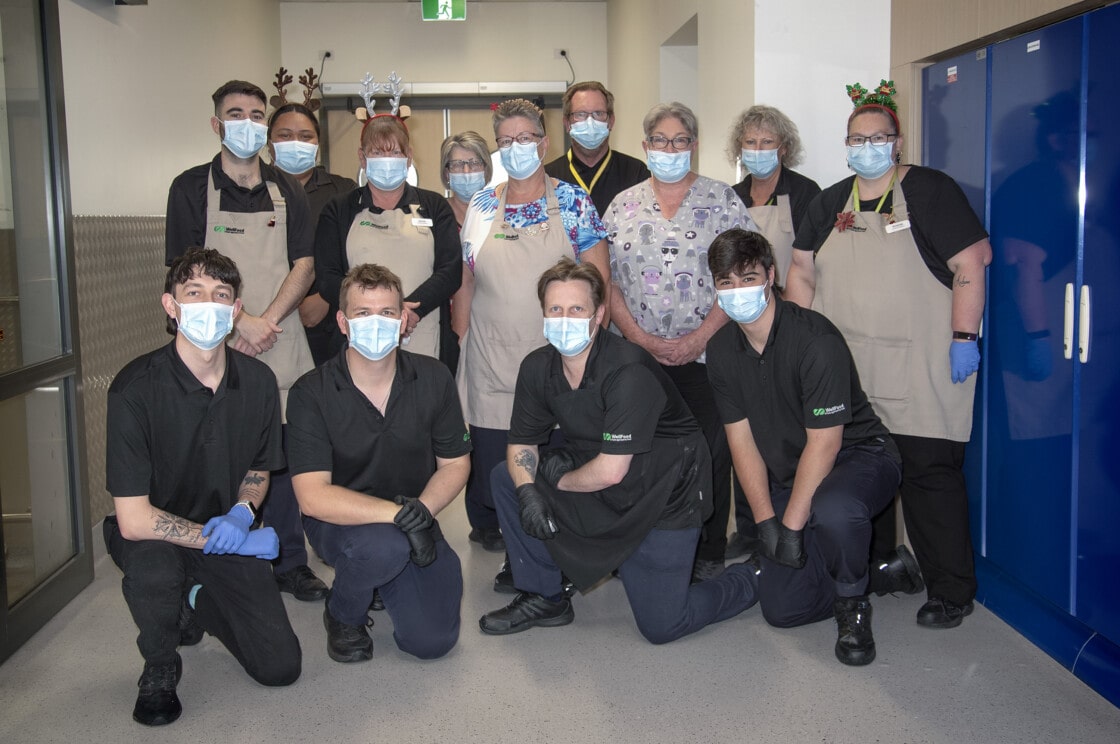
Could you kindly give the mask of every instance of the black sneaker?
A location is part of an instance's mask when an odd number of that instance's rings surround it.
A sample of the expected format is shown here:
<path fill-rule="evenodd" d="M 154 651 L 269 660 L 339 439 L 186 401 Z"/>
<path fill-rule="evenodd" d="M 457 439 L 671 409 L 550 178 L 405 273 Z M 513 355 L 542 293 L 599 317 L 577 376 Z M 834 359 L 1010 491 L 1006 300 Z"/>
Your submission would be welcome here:
<path fill-rule="evenodd" d="M 491 552 L 502 552 L 506 550 L 506 546 L 500 528 L 496 527 L 490 528 L 473 528 L 469 533 L 468 537 L 470 541 L 480 543 L 484 550 Z"/>
<path fill-rule="evenodd" d="M 310 602 L 324 599 L 327 595 L 327 587 L 306 564 L 293 568 L 283 573 L 274 575 L 280 591 L 292 594 L 297 600 Z"/>
<path fill-rule="evenodd" d="M 516 594 L 517 590 L 514 586 L 514 580 L 508 556 L 502 563 L 500 570 L 494 579 L 493 588 L 495 592 L 506 594 Z"/>
<path fill-rule="evenodd" d="M 369 609 L 369 611 L 378 612 L 385 610 L 385 605 L 383 600 L 381 597 L 378 589 L 374 589 Z"/>
<path fill-rule="evenodd" d="M 176 688 L 182 672 L 182 662 L 177 653 L 174 662 L 162 665 L 154 665 L 146 664 L 138 683 L 139 691 L 132 715 L 136 722 L 149 726 L 167 725 L 177 720 L 182 712 L 182 705 L 176 693 Z"/>
<path fill-rule="evenodd" d="M 959 626 L 965 617 L 971 614 L 974 608 L 973 602 L 970 601 L 963 605 L 958 605 L 942 597 L 931 597 L 920 609 L 917 614 L 917 622 L 920 626 L 936 629 L 947 629 Z"/>
<path fill-rule="evenodd" d="M 869 581 L 868 590 L 880 596 L 890 593 L 916 594 L 925 588 L 917 561 L 906 546 L 900 545 L 881 561 L 873 562 L 869 569 Z"/>
<path fill-rule="evenodd" d="M 835 647 L 835 655 L 841 663 L 852 666 L 861 666 L 869 664 L 875 659 L 876 651 L 871 625 L 872 615 L 872 608 L 867 595 L 858 597 L 838 598 L 834 604 L 834 612 L 838 628 L 838 637 Z"/>
<path fill-rule="evenodd" d="M 327 648 L 330 658 L 341 663 L 352 663 L 371 659 L 373 647 L 372 640 L 368 634 L 365 625 L 352 625 L 340 622 L 331 615 L 329 608 L 325 608 L 323 618 L 328 637 L 327 642 Z"/>
<path fill-rule="evenodd" d="M 479 621 L 481 630 L 485 633 L 493 635 L 501 635 L 521 632 L 535 626 L 544 627 L 556 627 L 570 624 L 574 619 L 574 613 L 570 600 L 566 597 L 554 602 L 534 593 L 520 592 L 508 606 L 486 614 Z"/>
<path fill-rule="evenodd" d="M 691 576 L 691 583 L 694 584 L 718 577 L 724 570 L 724 565 L 723 561 L 700 559 L 696 559 Z"/>
<path fill-rule="evenodd" d="M 189 588 L 182 598 L 179 612 L 178 625 L 180 633 L 180 646 L 192 646 L 198 644 L 204 636 L 204 631 L 197 622 L 194 609 L 189 605 Z"/>

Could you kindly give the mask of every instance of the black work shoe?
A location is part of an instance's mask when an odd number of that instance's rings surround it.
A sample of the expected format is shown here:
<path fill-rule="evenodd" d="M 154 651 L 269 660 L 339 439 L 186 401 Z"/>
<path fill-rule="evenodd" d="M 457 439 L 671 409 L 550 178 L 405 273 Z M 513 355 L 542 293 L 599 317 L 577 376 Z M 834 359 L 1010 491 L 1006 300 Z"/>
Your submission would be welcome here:
<path fill-rule="evenodd" d="M 491 552 L 502 552 L 506 550 L 506 546 L 500 528 L 496 527 L 490 528 L 473 528 L 468 535 L 469 540 L 475 542 L 480 543 L 484 550 Z"/>
<path fill-rule="evenodd" d="M 841 663 L 852 666 L 861 666 L 869 664 L 875 659 L 876 651 L 871 625 L 872 615 L 872 608 L 867 595 L 858 597 L 838 598 L 834 603 L 834 612 L 838 628 L 838 637 L 835 647 L 835 655 Z"/>
<path fill-rule="evenodd" d="M 544 627 L 556 627 L 570 624 L 574 619 L 574 613 L 570 600 L 566 597 L 554 602 L 534 593 L 520 592 L 508 606 L 485 614 L 479 621 L 480 628 L 485 633 L 493 635 L 501 635 L 521 632 L 535 626 Z"/>
<path fill-rule="evenodd" d="M 327 587 L 306 564 L 293 568 L 283 573 L 274 575 L 280 591 L 292 594 L 297 600 L 310 602 L 324 599 L 327 595 Z"/>
<path fill-rule="evenodd" d="M 724 570 L 724 563 L 720 561 L 701 559 L 696 559 L 693 568 L 690 582 L 694 584 L 718 577 Z"/>
<path fill-rule="evenodd" d="M 737 559 L 746 556 L 748 559 L 757 553 L 759 546 L 759 542 L 757 538 L 746 536 L 739 532 L 735 532 L 728 539 L 727 545 L 724 556 L 725 560 Z"/>
<path fill-rule="evenodd" d="M 873 562 L 869 569 L 869 581 L 868 590 L 880 596 L 890 593 L 916 594 L 925 588 L 917 561 L 906 546 L 900 545 L 881 561 Z"/>
<path fill-rule="evenodd" d="M 178 622 L 180 634 L 179 646 L 192 646 L 198 644 L 204 636 L 204 631 L 197 622 L 194 609 L 189 605 L 189 589 L 184 594 L 181 600 Z"/>
<path fill-rule="evenodd" d="M 495 592 L 506 594 L 516 594 L 517 590 L 514 586 L 514 580 L 508 556 L 502 563 L 500 570 L 494 579 L 493 588 Z"/>
<path fill-rule="evenodd" d="M 386 608 L 384 602 L 381 597 L 378 589 L 374 589 L 369 609 L 369 611 L 378 612 L 382 611 Z"/>
<path fill-rule="evenodd" d="M 341 663 L 350 663 L 372 659 L 373 641 L 368 634 L 364 625 L 352 625 L 340 622 L 331 615 L 329 608 L 325 608 L 323 618 L 328 637 L 327 642 L 328 655 L 334 660 Z"/>
<path fill-rule="evenodd" d="M 947 629 L 959 626 L 965 617 L 971 614 L 974 607 L 973 602 L 970 601 L 963 605 L 958 605 L 949 600 L 939 597 L 931 597 L 920 609 L 917 614 L 917 623 L 924 627 L 939 629 Z"/>
<path fill-rule="evenodd" d="M 182 660 L 176 653 L 175 662 L 162 665 L 154 665 L 146 664 L 138 683 L 139 691 L 132 715 L 136 722 L 149 726 L 167 725 L 177 720 L 182 712 L 182 705 L 176 693 L 176 688 L 182 672 Z"/>

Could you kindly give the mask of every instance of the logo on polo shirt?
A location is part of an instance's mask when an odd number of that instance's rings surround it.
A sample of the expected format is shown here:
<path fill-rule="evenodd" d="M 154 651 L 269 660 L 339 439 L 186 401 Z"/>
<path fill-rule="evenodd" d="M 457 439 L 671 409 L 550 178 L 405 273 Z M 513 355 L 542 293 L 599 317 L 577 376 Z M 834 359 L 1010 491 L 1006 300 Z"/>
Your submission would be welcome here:
<path fill-rule="evenodd" d="M 219 233 L 231 234 L 236 235 L 240 235 L 245 233 L 245 229 L 225 226 L 221 225 L 216 225 L 213 229 L 214 232 Z"/>
<path fill-rule="evenodd" d="M 463 441 L 465 442 L 470 441 L 470 435 L 469 430 L 468 432 L 464 432 L 463 437 Z"/>
<path fill-rule="evenodd" d="M 821 416 L 825 416 L 843 412 L 846 408 L 844 404 L 840 404 L 832 406 L 813 409 L 813 415 L 818 417 Z"/>
<path fill-rule="evenodd" d="M 632 434 L 603 433 L 603 441 L 618 442 L 628 442 L 632 440 Z"/>

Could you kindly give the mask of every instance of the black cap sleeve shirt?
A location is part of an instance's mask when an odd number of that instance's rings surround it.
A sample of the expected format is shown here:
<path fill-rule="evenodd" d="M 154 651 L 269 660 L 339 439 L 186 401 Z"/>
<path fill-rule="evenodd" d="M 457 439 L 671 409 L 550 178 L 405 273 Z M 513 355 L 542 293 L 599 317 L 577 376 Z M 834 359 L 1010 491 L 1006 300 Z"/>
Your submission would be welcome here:
<path fill-rule="evenodd" d="M 132 362 L 119 373 L 108 390 L 106 485 L 112 497 L 148 496 L 153 506 L 200 524 L 231 509 L 243 480 L 249 470 L 272 471 L 284 467 L 276 377 L 265 364 L 227 348 L 227 370 L 215 392 L 198 381 L 179 357 L 173 342 Z"/>
<path fill-rule="evenodd" d="M 769 471 L 771 483 L 791 489 L 807 438 L 806 429 L 821 429 L 844 425 L 842 448 L 868 442 L 894 449 L 886 428 L 873 411 L 861 387 L 852 357 L 839 331 L 821 314 L 775 298 L 776 308 L 770 336 L 761 354 L 753 350 L 738 324 L 729 323 L 714 336 L 708 346 L 708 372 L 722 420 L 727 425 L 747 418 L 756 444 Z"/>
<path fill-rule="evenodd" d="M 398 349 L 396 374 L 383 416 L 352 382 L 345 349 L 339 355 L 300 378 L 289 392 L 288 413 L 289 470 L 294 475 L 310 472 L 330 472 L 332 484 L 391 501 L 397 495 L 418 497 L 436 469 L 436 457 L 452 459 L 470 453 L 471 445 L 452 377 L 446 367 L 436 360 Z"/>

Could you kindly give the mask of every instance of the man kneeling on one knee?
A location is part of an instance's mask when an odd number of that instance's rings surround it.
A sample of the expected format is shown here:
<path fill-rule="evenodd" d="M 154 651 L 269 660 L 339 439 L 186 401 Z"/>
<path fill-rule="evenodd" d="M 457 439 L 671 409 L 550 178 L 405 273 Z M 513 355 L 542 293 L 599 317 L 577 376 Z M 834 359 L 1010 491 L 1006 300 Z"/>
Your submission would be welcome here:
<path fill-rule="evenodd" d="M 541 275 L 537 289 L 544 313 L 544 335 L 550 344 L 531 352 L 520 365 L 506 461 L 492 470 L 492 490 L 518 594 L 510 605 L 481 617 L 480 628 L 487 634 L 511 634 L 536 626 L 564 626 L 574 619 L 571 601 L 563 594 L 561 571 L 583 592 L 617 569 L 640 632 L 652 643 L 667 643 L 735 615 L 755 604 L 756 580 L 752 566 L 733 566 L 716 578 L 691 585 L 690 580 L 701 525 L 711 510 L 711 460 L 704 436 L 680 394 L 653 357 L 638 346 L 600 328 L 604 313 L 605 283 L 595 266 L 564 259 Z M 557 425 L 567 445 L 537 454 Z"/>
<path fill-rule="evenodd" d="M 435 517 L 463 488 L 468 477 L 471 446 L 452 377 L 439 360 L 401 350 L 402 285 L 398 277 L 381 266 L 366 264 L 354 267 L 342 282 L 337 322 L 349 345 L 338 356 L 300 378 L 288 397 L 289 466 L 309 541 L 323 560 L 334 567 L 335 577 L 324 614 L 329 657 L 342 663 L 371 659 L 373 642 L 365 628 L 373 594 L 377 590 L 394 627 L 394 639 L 401 650 L 423 659 L 439 658 L 449 652 L 458 641 L 462 579 L 460 559 L 443 538 Z"/>

